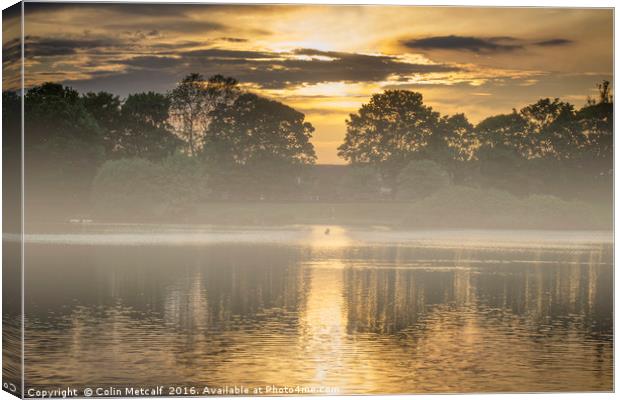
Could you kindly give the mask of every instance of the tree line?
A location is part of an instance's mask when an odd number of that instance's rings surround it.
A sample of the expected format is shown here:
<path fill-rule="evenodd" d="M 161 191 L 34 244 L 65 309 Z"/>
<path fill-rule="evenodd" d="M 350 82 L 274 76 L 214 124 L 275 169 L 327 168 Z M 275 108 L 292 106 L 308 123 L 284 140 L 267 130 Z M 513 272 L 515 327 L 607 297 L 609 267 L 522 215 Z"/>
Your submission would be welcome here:
<path fill-rule="evenodd" d="M 608 81 L 599 85 L 599 98 L 590 98 L 581 109 L 559 99 L 543 99 L 507 114 L 491 116 L 474 125 L 462 114 L 442 116 L 424 103 L 421 93 L 398 90 L 387 91 L 375 95 L 346 121 L 347 130 L 344 142 L 338 149 L 339 155 L 353 165 L 366 165 L 375 168 L 391 189 L 416 190 L 406 183 L 424 171 L 439 183 L 449 178 L 455 184 L 500 188 L 516 194 L 550 193 L 568 197 L 577 197 L 583 185 L 591 184 L 589 195 L 598 195 L 602 189 L 610 190 L 613 164 L 613 104 Z"/>
<path fill-rule="evenodd" d="M 143 92 L 129 95 L 124 99 L 107 92 L 81 94 L 69 87 L 52 82 L 29 88 L 25 95 L 25 155 L 26 191 L 46 204 L 87 204 L 95 192 L 95 201 L 105 200 L 122 207 L 124 196 L 132 192 L 137 202 L 141 201 L 140 193 L 152 193 L 151 199 L 166 199 L 182 208 L 182 203 L 228 199 L 251 200 L 264 199 L 413 200 L 425 197 L 448 185 L 501 189 L 516 195 L 546 193 L 569 199 L 604 200 L 610 195 L 613 160 L 613 101 L 608 81 L 599 85 L 599 95 L 580 108 L 559 99 L 543 99 L 507 114 L 491 116 L 474 125 L 463 114 L 443 115 L 424 103 L 421 93 L 404 90 L 387 90 L 372 97 L 346 120 L 346 135 L 337 153 L 350 164 L 339 181 L 316 172 L 316 155 L 311 140 L 314 129 L 302 113 L 282 103 L 243 90 L 234 78 L 217 75 L 209 78 L 193 73 L 186 76 L 168 93 Z M 8 131 L 19 129 L 17 119 L 8 117 L 20 112 L 21 98 L 14 92 L 3 92 L 3 124 Z M 5 153 L 18 150 L 5 145 Z M 322 185 L 322 197 L 315 195 Z"/>

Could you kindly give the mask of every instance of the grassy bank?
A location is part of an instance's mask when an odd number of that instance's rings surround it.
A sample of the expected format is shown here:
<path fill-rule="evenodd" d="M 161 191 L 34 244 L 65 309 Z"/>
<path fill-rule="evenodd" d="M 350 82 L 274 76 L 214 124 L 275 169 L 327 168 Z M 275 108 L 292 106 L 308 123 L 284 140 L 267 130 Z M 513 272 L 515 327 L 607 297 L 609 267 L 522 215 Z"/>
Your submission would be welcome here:
<path fill-rule="evenodd" d="M 218 224 L 263 225 L 302 224 L 379 225 L 413 228 L 481 228 L 514 229 L 611 229 L 611 217 L 593 210 L 580 210 L 579 214 L 567 215 L 556 209 L 522 209 L 517 212 L 510 211 L 489 213 L 482 210 L 470 210 L 466 214 L 440 208 L 426 209 L 414 204 L 406 203 L 213 203 L 206 205 L 197 206 L 192 215 L 187 217 L 186 222 Z"/>
<path fill-rule="evenodd" d="M 502 192 L 491 195 L 465 189 L 462 193 L 438 194 L 416 202 L 222 202 L 212 202 L 196 204 L 172 211 L 165 209 L 152 210 L 149 214 L 133 213 L 126 209 L 118 209 L 112 213 L 101 213 L 92 215 L 96 221 L 117 222 L 150 222 L 239 225 L 337 224 L 346 225 L 382 225 L 409 228 L 473 228 L 520 229 L 612 229 L 611 210 L 582 203 L 565 201 L 551 196 L 533 196 L 526 198 L 515 198 Z"/>

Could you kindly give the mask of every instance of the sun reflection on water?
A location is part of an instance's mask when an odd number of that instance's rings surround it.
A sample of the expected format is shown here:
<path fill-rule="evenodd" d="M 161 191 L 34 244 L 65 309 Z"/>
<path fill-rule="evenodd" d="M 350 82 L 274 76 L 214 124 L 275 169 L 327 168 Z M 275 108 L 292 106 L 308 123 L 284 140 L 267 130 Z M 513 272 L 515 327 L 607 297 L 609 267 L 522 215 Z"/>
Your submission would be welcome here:
<path fill-rule="evenodd" d="M 129 384 L 185 381 L 213 385 L 294 385 L 339 387 L 344 394 L 496 391 L 602 390 L 612 388 L 613 371 L 611 247 L 550 249 L 436 248 L 398 244 L 359 245 L 358 231 L 336 226 L 317 226 L 296 232 L 306 245 L 262 243 L 219 243 L 206 246 L 153 247 L 41 245 L 32 248 L 26 283 L 30 294 L 27 310 L 26 376 L 31 384 L 46 385 L 113 382 Z"/>

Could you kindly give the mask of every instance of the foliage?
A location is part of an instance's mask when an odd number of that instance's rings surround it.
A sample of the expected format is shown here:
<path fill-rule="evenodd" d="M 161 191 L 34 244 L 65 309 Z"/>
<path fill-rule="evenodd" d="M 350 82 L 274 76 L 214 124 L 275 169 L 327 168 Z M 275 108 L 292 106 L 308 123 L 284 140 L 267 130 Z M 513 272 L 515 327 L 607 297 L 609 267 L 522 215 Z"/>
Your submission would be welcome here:
<path fill-rule="evenodd" d="M 2 127 L 4 132 L 2 141 L 3 151 L 3 157 L 17 157 L 21 152 L 21 96 L 17 93 L 13 91 L 4 91 L 2 98 Z"/>
<path fill-rule="evenodd" d="M 585 144 L 582 150 L 578 156 L 582 163 L 583 168 L 589 171 L 592 177 L 610 175 L 613 168 L 613 103 L 607 102 L 602 102 L 594 104 L 590 103 L 580 110 L 576 115 L 585 138 Z M 600 96 L 610 96 L 604 94 Z"/>
<path fill-rule="evenodd" d="M 592 206 L 576 201 L 567 201 L 551 195 L 534 195 L 526 197 L 517 197 L 506 191 L 494 189 L 482 189 L 460 186 L 450 186 L 428 197 L 414 203 L 407 216 L 406 221 L 407 225 L 419 226 L 447 227 L 512 228 L 574 228 L 609 227 L 609 221 L 601 220 L 596 217 Z"/>
<path fill-rule="evenodd" d="M 580 110 L 558 99 L 543 99 L 507 114 L 488 117 L 474 127 L 463 114 L 441 117 L 422 103 L 422 94 L 403 90 L 389 91 L 375 95 L 347 120 L 347 132 L 344 143 L 339 147 L 339 155 L 353 165 L 371 165 L 381 171 L 384 184 L 396 189 L 402 169 L 412 161 L 426 159 L 434 161 L 447 171 L 454 183 L 503 189 L 519 195 L 544 193 L 567 197 L 585 198 L 597 193 L 601 196 L 611 185 L 613 130 L 613 111 L 609 83 L 599 85 L 600 92 L 598 102 L 592 99 Z M 573 191 L 576 181 L 587 191 Z"/>
<path fill-rule="evenodd" d="M 147 160 L 135 158 L 136 159 L 127 159 L 111 160 L 104 163 L 98 172 L 93 182 L 93 200 L 97 209 L 101 211 L 105 211 L 109 214 L 125 213 L 137 215 L 149 215 L 158 207 L 164 206 L 165 197 L 164 193 L 166 189 L 163 185 L 163 167 Z"/>
<path fill-rule="evenodd" d="M 181 146 L 182 140 L 173 134 L 169 122 L 169 112 L 170 100 L 164 95 L 152 92 L 129 95 L 123 104 L 121 110 L 122 130 L 116 151 L 124 157 L 139 157 L 154 160 L 159 160 L 171 155 Z"/>
<path fill-rule="evenodd" d="M 344 142 L 338 149 L 338 155 L 353 164 L 363 163 L 372 165 L 378 168 L 386 180 L 391 181 L 396 177 L 402 168 L 425 148 L 428 144 L 439 123 L 439 114 L 423 103 L 423 99 L 420 93 L 403 90 L 388 90 L 381 94 L 376 94 L 371 97 L 370 102 L 364 105 L 346 121 L 347 130 Z"/>
<path fill-rule="evenodd" d="M 316 157 L 313 146 L 310 141 L 314 128 L 310 123 L 306 122 L 303 114 L 281 103 L 252 94 L 247 93 L 239 96 L 231 105 L 221 104 L 211 114 L 211 121 L 205 135 L 204 148 L 200 154 L 210 165 L 227 171 L 228 180 L 237 182 L 238 188 L 249 194 L 271 195 L 288 190 L 296 190 L 295 181 L 303 165 L 314 163 Z"/>
<path fill-rule="evenodd" d="M 420 199 L 428 196 L 446 187 L 450 184 L 450 177 L 446 170 L 441 167 L 438 163 L 430 160 L 411 161 L 398 175 L 396 197 L 399 199 Z"/>
<path fill-rule="evenodd" d="M 112 160 L 105 162 L 99 170 L 93 182 L 92 197 L 97 212 L 103 215 L 120 216 L 125 218 L 148 217 L 174 214 L 185 211 L 187 207 L 205 198 L 208 191 L 206 171 L 198 165 L 196 160 L 181 154 L 176 154 L 160 162 L 153 162 L 145 159 L 135 158 Z"/>
<path fill-rule="evenodd" d="M 236 80 L 218 75 L 206 79 L 199 74 L 189 74 L 167 95 L 150 92 L 133 94 L 124 99 L 107 92 L 79 94 L 74 89 L 50 82 L 30 88 L 24 97 L 25 125 L 26 188 L 29 200 L 70 210 L 88 206 L 89 188 L 99 210 L 119 210 L 126 214 L 160 215 L 185 213 L 196 204 L 218 200 L 352 200 L 365 202 L 399 200 L 411 206 L 407 216 L 412 224 L 429 222 L 432 214 L 438 225 L 473 224 L 477 217 L 491 225 L 515 223 L 514 218 L 522 218 L 522 225 L 538 226 L 535 219 L 555 226 L 575 224 L 591 219 L 591 205 L 597 205 L 596 219 L 611 212 L 613 165 L 613 101 L 609 82 L 599 84 L 599 96 L 579 108 L 558 99 L 543 99 L 507 114 L 490 116 L 474 126 L 463 113 L 444 117 L 423 102 L 422 94 L 405 90 L 390 90 L 375 95 L 346 121 L 347 133 L 337 153 L 350 163 L 347 169 L 313 167 L 317 158 L 311 141 L 314 129 L 302 113 L 279 102 L 241 91 Z M 3 124 L 8 131 L 19 131 L 21 99 L 15 92 L 3 92 Z M 20 141 L 4 139 L 5 151 L 19 152 Z"/>
<path fill-rule="evenodd" d="M 340 183 L 344 197 L 350 199 L 358 199 L 362 200 L 375 199 L 379 196 L 379 189 L 381 186 L 381 177 L 376 169 L 368 165 L 353 165 L 348 169 L 346 174 L 342 179 Z"/>
<path fill-rule="evenodd" d="M 183 209 L 186 205 L 204 201 L 208 199 L 211 193 L 210 184 L 210 178 L 208 166 L 200 161 L 200 159 L 180 153 L 176 153 L 162 160 L 161 165 L 163 169 L 165 182 L 168 194 L 167 199 L 169 206 L 176 210 Z"/>
<path fill-rule="evenodd" d="M 281 103 L 248 93 L 239 96 L 231 106 L 220 106 L 212 114 L 212 120 L 205 135 L 206 145 L 203 152 L 205 157 L 216 158 L 220 162 L 230 165 L 250 165 L 267 160 L 273 160 L 288 164 L 304 164 L 313 163 L 316 158 L 313 146 L 310 141 L 314 128 L 310 123 L 306 122 L 303 114 Z"/>
<path fill-rule="evenodd" d="M 583 144 L 585 138 L 576 121 L 574 108 L 571 104 L 562 102 L 558 99 L 542 99 L 537 102 L 522 109 L 520 113 L 526 123 L 525 130 L 522 136 L 524 145 L 522 152 L 525 158 L 546 158 L 565 159 L 573 157 Z"/>
<path fill-rule="evenodd" d="M 454 114 L 456 115 L 442 117 L 436 133 L 431 136 L 431 141 L 425 152 L 425 158 L 435 161 L 445 168 L 454 182 L 462 183 L 466 182 L 471 172 L 468 167 L 472 165 L 471 161 L 475 159 L 476 153 L 480 146 L 480 140 L 475 131 L 473 126 L 464 114 Z"/>
<path fill-rule="evenodd" d="M 507 150 L 511 150 L 520 157 L 525 151 L 525 136 L 526 120 L 515 110 L 509 114 L 502 114 L 489 117 L 480 122 L 475 128 L 475 133 L 481 143 L 487 149 L 492 149 L 498 147 L 504 148 Z"/>
<path fill-rule="evenodd" d="M 464 114 L 454 114 L 456 115 L 443 117 L 441 120 L 440 135 L 434 135 L 440 137 L 442 141 L 439 146 L 439 151 L 447 147 L 448 155 L 448 159 L 457 162 L 464 162 L 469 161 L 474 158 L 476 150 L 479 147 L 480 141 L 474 131 L 474 127 Z"/>
<path fill-rule="evenodd" d="M 33 191 L 30 197 L 34 199 L 38 196 L 48 196 L 49 203 L 60 201 L 76 201 L 87 191 L 98 166 L 104 157 L 103 137 L 105 133 L 83 104 L 77 91 L 59 84 L 46 83 L 29 89 L 25 97 L 25 155 L 27 182 Z"/>
<path fill-rule="evenodd" d="M 120 126 L 121 116 L 120 112 L 122 103 L 121 99 L 117 96 L 107 92 L 101 91 L 97 93 L 89 92 L 82 96 L 81 100 L 87 110 L 97 123 L 102 130 L 103 135 L 102 140 L 105 146 L 106 158 L 111 158 L 116 150 L 121 128 Z"/>
<path fill-rule="evenodd" d="M 239 93 L 238 84 L 236 80 L 230 77 L 226 78 L 221 75 L 216 75 L 206 80 L 200 73 L 190 73 L 170 93 L 171 106 L 170 111 L 173 126 L 175 126 L 178 135 L 187 140 L 189 155 L 195 155 L 202 146 L 202 135 L 209 125 L 212 111 L 220 105 L 232 103 Z"/>

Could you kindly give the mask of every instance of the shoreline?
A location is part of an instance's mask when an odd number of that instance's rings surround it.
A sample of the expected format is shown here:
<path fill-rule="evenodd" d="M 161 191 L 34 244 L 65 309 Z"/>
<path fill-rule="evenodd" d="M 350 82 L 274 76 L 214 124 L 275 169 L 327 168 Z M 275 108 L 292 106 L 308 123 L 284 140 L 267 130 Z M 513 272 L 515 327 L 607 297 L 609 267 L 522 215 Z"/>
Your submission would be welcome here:
<path fill-rule="evenodd" d="M 129 246 L 152 245 L 184 245 L 199 246 L 219 244 L 232 245 L 289 245 L 307 247 L 321 247 L 340 248 L 374 246 L 398 246 L 424 248 L 516 249 L 540 249 L 571 248 L 580 249 L 612 245 L 614 240 L 613 231 L 565 230 L 432 229 L 392 229 L 384 227 L 359 227 L 331 225 L 297 225 L 264 227 L 254 226 L 232 226 L 161 224 L 101 224 L 94 223 L 78 226 L 71 224 L 51 224 L 39 232 L 26 233 L 24 237 L 26 243 L 32 244 L 91 245 L 118 245 Z M 10 235 L 4 234 L 3 239 L 8 242 L 16 242 L 21 239 L 21 235 Z"/>
<path fill-rule="evenodd" d="M 543 204 L 539 206 L 514 206 L 502 204 L 479 204 L 473 201 L 463 205 L 457 201 L 452 205 L 430 204 L 422 206 L 409 202 L 219 202 L 193 204 L 177 208 L 167 207 L 152 209 L 136 207 L 129 210 L 120 208 L 101 210 L 86 209 L 81 211 L 26 209 L 26 225 L 34 226 L 52 223 L 64 223 L 73 220 L 77 227 L 84 221 L 102 224 L 155 224 L 201 226 L 240 226 L 277 227 L 299 225 L 336 225 L 356 227 L 383 227 L 389 229 L 467 229 L 538 230 L 613 230 L 613 215 L 611 210 L 601 206 L 571 205 L 570 209 L 559 207 L 555 204 Z"/>

